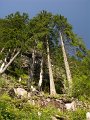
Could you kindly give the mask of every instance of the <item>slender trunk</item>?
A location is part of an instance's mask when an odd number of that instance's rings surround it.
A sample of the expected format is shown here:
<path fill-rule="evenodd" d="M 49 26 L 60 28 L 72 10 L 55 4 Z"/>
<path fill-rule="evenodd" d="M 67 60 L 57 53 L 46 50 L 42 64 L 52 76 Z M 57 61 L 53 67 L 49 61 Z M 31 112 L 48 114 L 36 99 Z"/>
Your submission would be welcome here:
<path fill-rule="evenodd" d="M 14 58 L 11 58 L 9 62 L 5 65 L 4 66 L 0 72 L 0 74 L 4 73 L 5 71 L 13 61 L 18 55 L 20 52 L 19 50 L 13 57 Z M 3 62 L 3 64 L 4 64 L 4 63 Z M 1 66 L 2 68 L 2 65 Z"/>
<path fill-rule="evenodd" d="M 33 82 L 34 77 L 33 79 L 34 75 L 34 70 L 35 58 L 35 46 L 32 53 L 32 57 L 30 61 L 30 65 L 28 69 L 29 78 L 27 82 L 28 90 L 29 91 L 30 90 L 31 82 Z"/>
<path fill-rule="evenodd" d="M 2 71 L 7 63 L 7 58 L 9 53 L 8 52 L 0 68 L 0 73 Z"/>
<path fill-rule="evenodd" d="M 28 77 L 27 83 L 28 91 L 30 91 L 31 81 L 31 70 L 29 65 L 28 67 L 28 71 L 29 79 Z"/>
<path fill-rule="evenodd" d="M 48 41 L 47 39 L 47 54 L 48 64 L 49 72 L 50 84 L 50 94 L 52 95 L 56 95 L 55 85 L 54 82 L 52 69 L 50 57 L 50 54 Z"/>
<path fill-rule="evenodd" d="M 3 47 L 0 52 L 1 54 L 4 50 L 4 49 Z M 0 60 L 0 64 L 4 61 Z M 0 70 L 1 70 L 1 69 L 0 68 Z"/>
<path fill-rule="evenodd" d="M 33 82 L 34 73 L 34 69 L 35 59 L 35 49 L 34 47 L 32 54 L 32 60 L 30 72 L 30 77 Z"/>
<path fill-rule="evenodd" d="M 41 64 L 41 68 L 40 73 L 40 77 L 38 85 L 40 91 L 41 87 L 43 78 L 43 59 L 42 57 Z"/>
<path fill-rule="evenodd" d="M 0 68 L 0 74 L 5 66 L 5 62 L 3 62 Z"/>
<path fill-rule="evenodd" d="M 12 57 L 13 57 L 16 51 L 16 48 L 15 48 L 11 56 Z M 10 48 L 9 51 L 11 51 Z"/>
<path fill-rule="evenodd" d="M 35 47 L 32 54 L 32 61 L 33 59 L 32 66 L 33 72 L 34 70 L 35 59 Z"/>
<path fill-rule="evenodd" d="M 5 48 L 2 48 L 0 52 L 1 54 L 3 52 Z"/>
<path fill-rule="evenodd" d="M 61 32 L 60 31 L 60 36 L 61 44 L 63 55 L 65 67 L 67 79 L 68 80 L 69 90 L 71 90 L 72 86 L 72 79 L 69 65 L 67 58 L 66 52 L 65 49 L 63 40 Z"/>

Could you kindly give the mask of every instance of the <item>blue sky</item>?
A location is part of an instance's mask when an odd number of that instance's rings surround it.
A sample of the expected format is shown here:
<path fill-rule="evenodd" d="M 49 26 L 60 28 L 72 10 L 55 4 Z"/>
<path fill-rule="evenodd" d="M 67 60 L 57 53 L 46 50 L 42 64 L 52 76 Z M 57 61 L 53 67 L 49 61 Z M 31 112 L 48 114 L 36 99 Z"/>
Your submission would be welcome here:
<path fill-rule="evenodd" d="M 4 18 L 6 16 L 11 13 L 15 13 L 16 11 L 25 12 L 29 14 L 30 18 L 31 18 L 36 15 L 39 11 L 44 10 L 46 10 L 55 14 L 61 14 L 68 18 L 69 24 L 70 22 L 73 26 L 75 33 L 79 35 L 81 37 L 82 37 L 88 49 L 90 49 L 90 32 L 89 34 L 90 25 L 89 20 L 90 22 L 90 0 L 0 0 L 0 18 Z"/>

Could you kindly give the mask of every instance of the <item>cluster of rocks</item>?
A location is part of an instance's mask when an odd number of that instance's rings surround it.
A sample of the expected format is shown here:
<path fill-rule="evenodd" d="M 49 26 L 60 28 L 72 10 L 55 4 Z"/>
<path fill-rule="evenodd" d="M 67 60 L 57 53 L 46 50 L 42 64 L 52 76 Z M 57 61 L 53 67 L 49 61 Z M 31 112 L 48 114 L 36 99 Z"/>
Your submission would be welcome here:
<path fill-rule="evenodd" d="M 90 120 L 90 112 L 87 112 L 86 115 L 86 120 Z"/>
<path fill-rule="evenodd" d="M 16 88 L 11 88 L 8 93 L 10 93 L 8 94 L 12 97 L 22 98 L 20 99 L 25 98 L 29 98 L 27 99 L 31 98 L 32 95 L 36 95 L 39 94 L 39 90 L 38 92 L 32 85 L 31 88 L 31 92 L 29 92 L 23 88 L 20 87 Z"/>
<path fill-rule="evenodd" d="M 67 110 L 76 111 L 78 107 L 79 108 L 82 108 L 87 107 L 87 104 L 86 104 L 81 101 L 77 101 L 79 100 L 74 99 L 71 101 L 69 101 L 63 98 L 64 99 L 60 99 L 48 97 L 47 98 L 43 96 L 45 95 L 41 94 L 42 93 L 38 91 L 32 86 L 31 85 L 31 90 L 30 92 L 26 92 L 28 91 L 22 88 L 13 88 L 8 91 L 10 92 L 8 92 L 11 97 L 15 97 L 16 95 L 16 97 L 21 99 L 23 98 L 27 98 L 27 101 L 29 104 L 36 105 L 43 107 L 45 107 L 49 105 L 49 106 L 53 106 L 59 110 L 61 111 L 62 109 L 62 111 Z M 87 120 L 90 120 L 90 112 L 87 112 L 86 115 Z M 54 120 L 55 117 L 53 117 L 52 120 Z M 36 95 L 36 99 L 35 97 Z"/>

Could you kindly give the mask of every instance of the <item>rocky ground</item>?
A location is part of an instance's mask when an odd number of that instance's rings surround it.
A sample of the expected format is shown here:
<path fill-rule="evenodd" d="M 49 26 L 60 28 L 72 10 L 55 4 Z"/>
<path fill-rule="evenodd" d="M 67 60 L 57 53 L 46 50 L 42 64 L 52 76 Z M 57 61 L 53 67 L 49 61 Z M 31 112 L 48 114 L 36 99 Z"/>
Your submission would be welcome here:
<path fill-rule="evenodd" d="M 15 104 L 15 107 L 21 109 L 23 109 L 26 103 L 27 104 L 31 106 L 35 106 L 37 110 L 38 109 L 42 109 L 42 110 L 38 110 L 37 113 L 38 116 L 41 116 L 42 112 L 41 111 L 45 109 L 48 107 L 49 107 L 48 112 L 50 108 L 52 112 L 54 109 L 58 112 L 53 113 L 55 114 L 50 114 L 50 116 L 51 120 L 71 120 L 72 116 L 71 118 L 69 114 L 74 114 L 78 115 L 77 119 L 75 119 L 73 118 L 72 120 L 85 120 L 87 115 L 87 118 L 87 120 L 90 120 L 90 118 L 89 119 L 88 117 L 90 117 L 90 111 L 89 113 L 90 109 L 90 103 L 86 101 L 81 101 L 75 98 L 67 96 L 66 94 L 54 96 L 50 96 L 49 94 L 45 94 L 44 92 L 41 92 L 37 90 L 32 86 L 30 90 L 31 91 L 27 91 L 27 89 L 21 85 L 16 85 L 14 81 L 11 80 L 7 81 L 7 83 L 3 83 L 2 86 L 1 88 L 0 86 L 0 93 L 1 99 L 0 99 L 2 103 L 2 100 L 7 100 L 4 102 L 9 101 L 11 103 L 10 101 L 12 101 L 13 104 Z M 80 118 L 79 112 L 83 111 L 82 110 L 86 111 L 84 112 L 85 119 L 81 118 L 83 117 Z M 6 94 L 10 97 L 8 101 L 7 99 L 9 98 L 7 96 L 1 97 L 4 95 L 2 94 Z M 42 118 L 38 119 L 41 120 L 45 120 Z M 77 111 L 80 110 L 82 111 Z M 47 119 L 49 120 L 49 118 Z M 14 82 L 14 85 L 13 83 Z"/>
<path fill-rule="evenodd" d="M 17 99 L 26 99 L 26 102 L 29 104 L 34 106 L 35 105 L 40 106 L 38 107 L 44 108 L 48 106 L 54 107 L 55 108 L 59 110 L 57 111 L 60 111 L 65 112 L 66 110 L 69 111 L 76 111 L 78 109 L 88 109 L 88 110 L 90 109 L 90 105 L 87 104 L 87 103 L 80 101 L 77 99 L 68 97 L 65 95 L 59 96 L 61 95 L 54 96 L 46 95 L 42 92 L 37 91 L 34 87 L 30 92 L 27 92 L 25 89 L 21 88 L 13 88 L 9 90 L 8 93 L 11 97 L 17 97 Z M 67 120 L 65 119 L 69 120 L 67 118 L 61 117 L 57 115 L 53 116 L 52 115 L 52 120 L 59 120 L 57 119 L 62 120 Z"/>

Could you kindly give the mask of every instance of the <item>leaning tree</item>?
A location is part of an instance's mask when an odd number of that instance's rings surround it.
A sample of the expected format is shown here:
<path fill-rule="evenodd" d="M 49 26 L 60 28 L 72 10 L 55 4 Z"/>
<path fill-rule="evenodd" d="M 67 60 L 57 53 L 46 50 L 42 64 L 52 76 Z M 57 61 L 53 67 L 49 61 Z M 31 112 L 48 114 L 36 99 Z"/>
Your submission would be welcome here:
<path fill-rule="evenodd" d="M 4 73 L 5 71 L 11 64 L 14 60 L 20 53 L 25 47 L 25 43 L 27 39 L 27 35 L 26 31 L 25 31 L 27 27 L 26 28 L 28 21 L 28 15 L 24 13 L 23 14 L 22 16 L 19 12 L 15 12 L 17 13 L 9 15 L 3 20 L 2 25 L 2 33 L 0 35 L 0 40 L 3 44 L 4 45 L 0 46 L 1 52 L 2 53 L 0 53 L 2 57 L 1 60 L 0 74 Z"/>

